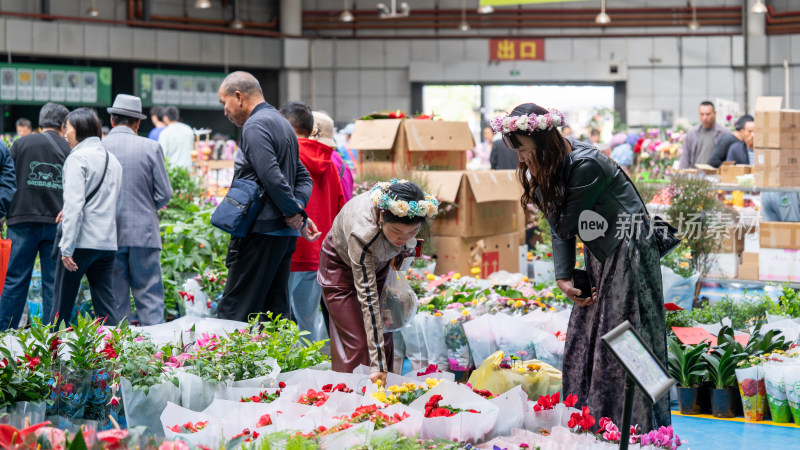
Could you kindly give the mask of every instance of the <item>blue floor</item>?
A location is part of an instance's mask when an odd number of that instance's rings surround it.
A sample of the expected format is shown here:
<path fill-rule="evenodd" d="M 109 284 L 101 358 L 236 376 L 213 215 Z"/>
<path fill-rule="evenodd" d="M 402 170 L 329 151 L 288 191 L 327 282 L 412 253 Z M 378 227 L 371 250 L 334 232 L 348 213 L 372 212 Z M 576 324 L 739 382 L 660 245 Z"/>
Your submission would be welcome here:
<path fill-rule="evenodd" d="M 777 449 L 786 450 L 800 447 L 800 429 L 779 426 L 690 417 L 672 415 L 672 424 L 676 434 L 689 443 L 684 448 L 695 450 L 709 449 L 748 450 L 762 450 Z"/>

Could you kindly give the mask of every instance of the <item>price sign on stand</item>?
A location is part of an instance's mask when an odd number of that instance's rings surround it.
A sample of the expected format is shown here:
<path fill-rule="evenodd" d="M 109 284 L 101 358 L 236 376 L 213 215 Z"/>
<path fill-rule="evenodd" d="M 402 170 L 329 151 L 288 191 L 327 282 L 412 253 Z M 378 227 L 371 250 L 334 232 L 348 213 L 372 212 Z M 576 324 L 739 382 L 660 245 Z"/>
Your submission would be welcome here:
<path fill-rule="evenodd" d="M 668 392 L 675 382 L 668 374 L 667 370 L 651 350 L 645 345 L 640 336 L 632 327 L 629 321 L 625 321 L 601 338 L 601 341 L 623 367 L 627 373 L 623 422 L 620 429 L 622 433 L 620 444 L 620 449 L 628 449 L 634 392 L 636 385 L 655 403 Z"/>

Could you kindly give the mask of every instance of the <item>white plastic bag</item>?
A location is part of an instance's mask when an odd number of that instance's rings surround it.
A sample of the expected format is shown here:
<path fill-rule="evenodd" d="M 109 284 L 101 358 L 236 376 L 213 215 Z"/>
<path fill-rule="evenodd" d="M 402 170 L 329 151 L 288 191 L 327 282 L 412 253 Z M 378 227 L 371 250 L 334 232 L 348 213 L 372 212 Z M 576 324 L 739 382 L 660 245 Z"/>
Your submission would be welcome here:
<path fill-rule="evenodd" d="M 211 317 L 211 310 L 208 303 L 208 296 L 202 289 L 194 278 L 190 278 L 184 282 L 183 288 L 185 292 L 191 296 L 185 300 L 184 308 L 185 306 L 186 316 L 204 318 Z"/>
<path fill-rule="evenodd" d="M 417 314 L 408 326 L 400 330 L 405 346 L 405 354 L 411 363 L 412 368 L 416 370 L 426 366 L 428 359 L 427 350 L 425 343 L 424 335 L 422 329 L 424 317 L 430 314 Z"/>
<path fill-rule="evenodd" d="M 497 422 L 491 431 L 490 438 L 509 435 L 512 429 L 522 427 L 524 423 L 525 411 L 528 401 L 528 396 L 523 390 L 521 386 L 517 386 L 494 398 L 487 400 L 492 404 L 496 405 L 503 414 L 498 415 Z"/>
<path fill-rule="evenodd" d="M 160 417 L 169 402 L 176 404 L 180 404 L 180 389 L 170 381 L 150 386 L 147 395 L 142 389 L 134 389 L 127 378 L 120 379 L 122 402 L 125 409 L 125 416 L 127 427 L 146 426 L 148 431 L 159 436 L 164 435 Z"/>
<path fill-rule="evenodd" d="M 196 375 L 181 371 L 176 371 L 176 376 L 179 381 L 181 402 L 181 406 L 192 411 L 202 411 L 208 407 L 212 402 L 217 394 L 218 389 L 221 393 L 224 387 L 224 383 L 212 383 L 207 381 Z"/>
<path fill-rule="evenodd" d="M 685 278 L 677 274 L 671 269 L 663 265 L 661 266 L 663 295 L 665 303 L 674 303 L 678 306 L 686 310 L 691 310 L 692 308 L 695 291 L 695 287 L 700 275 L 696 273 L 690 277 Z"/>
<path fill-rule="evenodd" d="M 204 445 L 213 448 L 217 448 L 222 442 L 224 438 L 223 427 L 224 423 L 217 418 L 201 412 L 192 411 L 169 402 L 160 416 L 164 434 L 167 440 L 175 440 L 178 438 L 187 442 L 193 447 L 200 445 Z M 205 428 L 195 433 L 179 433 L 171 430 L 170 428 L 176 425 L 180 426 L 188 422 L 195 424 L 208 421 L 208 423 Z"/>
<path fill-rule="evenodd" d="M 411 322 L 416 314 L 419 304 L 418 298 L 408 282 L 404 273 L 396 271 L 392 268 L 390 268 L 382 291 L 380 296 L 379 303 L 381 307 L 381 316 L 383 320 L 383 332 L 395 331 L 403 328 Z"/>

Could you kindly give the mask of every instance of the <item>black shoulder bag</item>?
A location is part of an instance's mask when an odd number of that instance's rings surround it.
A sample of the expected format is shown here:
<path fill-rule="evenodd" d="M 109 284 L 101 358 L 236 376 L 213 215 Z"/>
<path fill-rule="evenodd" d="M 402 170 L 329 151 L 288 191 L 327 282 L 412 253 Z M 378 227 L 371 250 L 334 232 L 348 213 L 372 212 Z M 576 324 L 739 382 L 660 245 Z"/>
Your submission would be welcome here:
<path fill-rule="evenodd" d="M 105 163 L 101 179 L 96 187 L 88 195 L 85 200 L 85 204 L 88 204 L 98 192 L 104 181 L 108 165 L 109 157 L 108 151 L 106 151 L 106 156 Z M 51 256 L 53 260 L 58 260 L 58 256 L 60 252 L 59 244 L 62 237 L 62 227 L 61 223 L 58 224 L 57 233 L 55 239 Z M 48 138 L 54 146 L 55 144 L 48 135 Z"/>

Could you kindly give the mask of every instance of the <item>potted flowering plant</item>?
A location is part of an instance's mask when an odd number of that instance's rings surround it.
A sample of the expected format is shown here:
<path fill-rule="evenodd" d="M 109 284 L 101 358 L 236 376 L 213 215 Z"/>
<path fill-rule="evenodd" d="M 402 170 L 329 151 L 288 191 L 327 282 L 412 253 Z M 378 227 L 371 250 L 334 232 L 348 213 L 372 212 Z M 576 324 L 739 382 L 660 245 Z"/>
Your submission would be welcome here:
<path fill-rule="evenodd" d="M 678 389 L 680 410 L 681 414 L 699 414 L 701 410 L 698 400 L 698 385 L 705 377 L 707 373 L 704 360 L 702 356 L 708 349 L 708 343 L 702 343 L 695 346 L 683 346 L 675 337 L 669 337 L 668 342 L 668 367 L 670 376 L 676 380 L 679 385 Z"/>
<path fill-rule="evenodd" d="M 732 391 L 732 387 L 736 385 L 736 364 L 746 355 L 743 353 L 735 353 L 737 349 L 732 345 L 724 345 L 719 347 L 714 348 L 711 353 L 704 353 L 702 355 L 706 362 L 706 368 L 710 379 L 713 384 L 711 391 L 712 412 L 715 417 L 728 418 L 734 417 L 733 402 L 735 395 Z"/>

